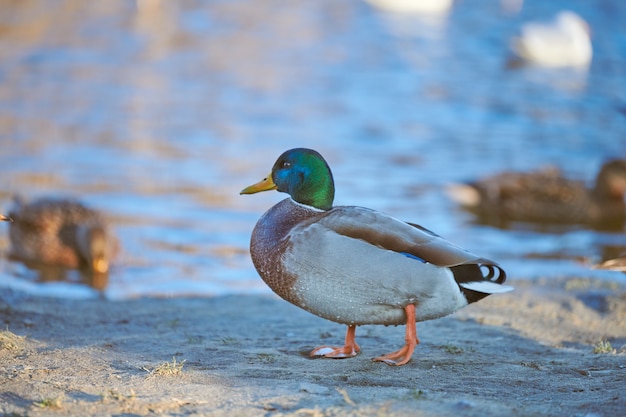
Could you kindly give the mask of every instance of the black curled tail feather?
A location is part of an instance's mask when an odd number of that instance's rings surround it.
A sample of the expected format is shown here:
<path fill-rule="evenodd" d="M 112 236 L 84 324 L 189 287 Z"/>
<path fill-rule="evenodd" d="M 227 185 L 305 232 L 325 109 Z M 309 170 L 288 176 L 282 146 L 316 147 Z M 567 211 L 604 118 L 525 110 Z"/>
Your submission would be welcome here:
<path fill-rule="evenodd" d="M 492 282 L 496 284 L 503 284 L 506 280 L 506 271 L 498 265 L 491 261 L 480 259 L 473 263 L 463 264 L 450 267 L 456 282 L 460 284 L 469 282 L 486 281 Z M 490 294 L 467 289 L 459 285 L 469 304 L 481 300 Z"/>
<path fill-rule="evenodd" d="M 504 284 L 506 280 L 506 274 L 505 270 L 498 265 L 489 261 L 483 262 L 479 261 L 478 265 L 483 273 L 483 280 L 493 282 L 497 284 Z"/>

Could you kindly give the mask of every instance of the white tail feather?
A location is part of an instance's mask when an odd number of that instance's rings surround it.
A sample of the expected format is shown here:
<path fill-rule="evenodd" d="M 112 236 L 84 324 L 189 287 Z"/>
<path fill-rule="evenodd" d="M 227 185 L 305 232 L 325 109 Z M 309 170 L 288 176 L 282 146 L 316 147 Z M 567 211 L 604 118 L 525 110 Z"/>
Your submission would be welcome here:
<path fill-rule="evenodd" d="M 487 281 L 474 281 L 472 282 L 468 282 L 460 283 L 459 285 L 464 288 L 470 290 L 482 293 L 489 294 L 503 293 L 513 291 L 514 287 L 506 285 L 498 284 L 493 282 Z"/>
<path fill-rule="evenodd" d="M 457 203 L 467 207 L 474 207 L 479 205 L 481 201 L 481 197 L 480 194 L 476 188 L 470 185 L 464 184 L 448 184 L 445 188 L 446 193 L 450 199 Z"/>

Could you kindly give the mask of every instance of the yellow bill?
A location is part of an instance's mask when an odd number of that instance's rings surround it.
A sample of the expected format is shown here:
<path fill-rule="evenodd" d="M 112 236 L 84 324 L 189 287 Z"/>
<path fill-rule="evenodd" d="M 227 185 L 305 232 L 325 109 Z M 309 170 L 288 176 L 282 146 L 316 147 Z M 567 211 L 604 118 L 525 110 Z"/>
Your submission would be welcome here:
<path fill-rule="evenodd" d="M 264 191 L 274 190 L 278 188 L 274 182 L 273 183 L 271 172 L 267 177 L 260 181 L 243 189 L 239 194 L 252 194 Z"/>

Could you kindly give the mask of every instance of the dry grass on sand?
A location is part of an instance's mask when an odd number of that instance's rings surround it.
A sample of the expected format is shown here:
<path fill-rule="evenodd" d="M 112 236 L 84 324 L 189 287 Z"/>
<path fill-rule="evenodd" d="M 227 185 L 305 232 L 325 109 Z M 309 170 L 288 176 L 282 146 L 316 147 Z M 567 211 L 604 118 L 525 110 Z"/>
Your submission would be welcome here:
<path fill-rule="evenodd" d="M 581 415 L 618 416 L 626 413 L 626 289 L 618 284 L 581 279 L 517 281 L 514 293 L 490 297 L 447 318 L 417 324 L 421 341 L 410 364 L 397 368 L 370 361 L 371 357 L 397 349 L 403 343 L 404 331 L 401 327 L 363 326 L 356 330 L 362 353 L 356 358 L 341 360 L 308 359 L 306 352 L 320 344 L 342 343 L 345 327 L 315 317 L 271 296 L 237 296 L 189 299 L 143 299 L 119 302 L 98 300 L 80 301 L 37 298 L 0 289 L 0 381 L 0 414 L 15 416 L 71 415 L 80 416 L 138 415 L 287 416 L 390 416 Z"/>

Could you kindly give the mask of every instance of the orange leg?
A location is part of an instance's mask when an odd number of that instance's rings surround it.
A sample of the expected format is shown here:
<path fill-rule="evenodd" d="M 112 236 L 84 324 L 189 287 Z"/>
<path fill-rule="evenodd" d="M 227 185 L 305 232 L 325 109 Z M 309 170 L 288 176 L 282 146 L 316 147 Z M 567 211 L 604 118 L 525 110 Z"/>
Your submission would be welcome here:
<path fill-rule="evenodd" d="M 384 362 L 389 365 L 401 366 L 409 362 L 416 346 L 419 342 L 416 331 L 415 309 L 415 305 L 409 304 L 404 308 L 406 315 L 406 324 L 405 345 L 397 351 L 383 355 L 372 360 Z"/>
<path fill-rule="evenodd" d="M 323 346 L 318 347 L 311 351 L 310 356 L 313 357 L 319 356 L 327 358 L 339 359 L 353 357 L 357 355 L 360 351 L 360 348 L 355 341 L 355 337 L 356 325 L 350 325 L 347 330 L 345 339 L 345 343 L 343 347 Z"/>

